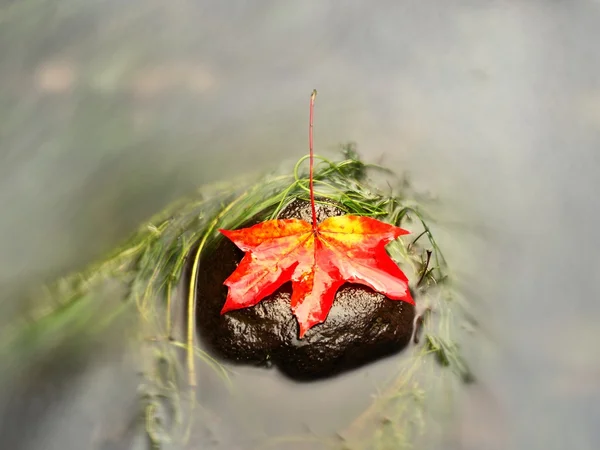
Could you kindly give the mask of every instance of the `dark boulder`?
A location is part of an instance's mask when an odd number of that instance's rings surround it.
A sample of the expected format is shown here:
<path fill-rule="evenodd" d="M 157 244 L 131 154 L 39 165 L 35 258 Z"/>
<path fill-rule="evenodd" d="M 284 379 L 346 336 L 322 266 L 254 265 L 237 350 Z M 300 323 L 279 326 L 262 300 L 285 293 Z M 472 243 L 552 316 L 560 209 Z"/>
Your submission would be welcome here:
<path fill-rule="evenodd" d="M 235 269 L 244 254 L 232 243 L 223 237 L 219 242 L 215 250 L 205 255 L 200 264 L 197 288 L 197 321 L 202 341 L 216 357 L 235 362 L 267 366 L 273 364 L 292 378 L 309 380 L 333 375 L 398 352 L 408 345 L 412 336 L 415 307 L 402 301 L 393 301 L 367 287 L 354 284 L 346 284 L 340 288 L 326 321 L 310 329 L 302 340 L 298 339 L 298 324 L 290 309 L 291 283 L 287 283 L 276 292 L 253 307 L 232 311 L 221 316 L 220 311 L 225 301 L 228 289 L 222 283 Z M 278 218 L 300 218 L 307 221 L 311 220 L 310 204 L 296 199 L 282 211 Z M 317 205 L 318 220 L 344 213 L 334 206 Z"/>

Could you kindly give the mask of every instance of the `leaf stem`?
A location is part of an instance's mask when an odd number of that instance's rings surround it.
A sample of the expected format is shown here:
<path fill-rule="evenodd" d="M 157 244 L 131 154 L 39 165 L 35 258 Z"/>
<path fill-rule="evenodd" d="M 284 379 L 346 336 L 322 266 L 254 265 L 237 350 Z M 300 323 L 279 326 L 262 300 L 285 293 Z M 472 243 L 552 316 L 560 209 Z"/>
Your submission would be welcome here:
<path fill-rule="evenodd" d="M 309 180 L 310 196 L 312 216 L 312 226 L 314 231 L 318 230 L 317 229 L 317 222 L 313 183 L 314 161 L 313 138 L 313 119 L 314 103 L 317 93 L 316 88 L 312 92 L 310 100 L 309 125 L 309 151 L 310 159 Z"/>

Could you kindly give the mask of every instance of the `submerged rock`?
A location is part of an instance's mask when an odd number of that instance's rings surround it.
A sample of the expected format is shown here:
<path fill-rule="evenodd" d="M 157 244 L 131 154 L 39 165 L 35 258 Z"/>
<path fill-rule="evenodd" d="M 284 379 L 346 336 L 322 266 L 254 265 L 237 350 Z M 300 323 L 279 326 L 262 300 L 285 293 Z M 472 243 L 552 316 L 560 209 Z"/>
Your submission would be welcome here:
<path fill-rule="evenodd" d="M 326 321 L 309 329 L 302 340 L 298 339 L 298 324 L 290 309 L 291 283 L 287 283 L 274 293 L 253 307 L 232 311 L 221 316 L 220 311 L 226 299 L 227 289 L 222 283 L 235 270 L 244 253 L 227 239 L 222 238 L 214 251 L 204 256 L 200 263 L 197 288 L 197 321 L 201 338 L 210 351 L 217 357 L 236 362 L 267 366 L 273 364 L 290 377 L 298 379 L 315 379 L 333 375 L 360 366 L 377 359 L 398 352 L 408 345 L 412 335 L 415 310 L 414 306 L 402 301 L 393 301 L 365 286 L 347 283 L 340 288 Z M 311 222 L 310 203 L 296 200 L 281 211 L 279 218 L 298 218 Z M 317 215 L 319 222 L 330 216 L 344 215 L 337 207 L 317 204 Z"/>

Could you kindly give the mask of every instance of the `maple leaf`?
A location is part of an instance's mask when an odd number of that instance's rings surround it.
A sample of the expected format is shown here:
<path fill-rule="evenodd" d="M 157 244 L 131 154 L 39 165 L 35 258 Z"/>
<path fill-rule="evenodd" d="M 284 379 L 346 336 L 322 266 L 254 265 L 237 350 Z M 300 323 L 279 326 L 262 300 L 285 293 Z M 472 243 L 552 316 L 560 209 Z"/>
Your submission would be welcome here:
<path fill-rule="evenodd" d="M 246 253 L 235 271 L 223 283 L 229 287 L 228 295 L 221 313 L 255 305 L 274 292 L 287 281 L 292 281 L 291 308 L 298 321 L 300 329 L 299 337 L 302 338 L 308 329 L 325 320 L 332 306 L 336 292 L 346 282 L 363 284 L 393 300 L 400 300 L 414 304 L 408 286 L 407 278 L 385 250 L 386 244 L 409 231 L 368 217 L 345 215 L 326 219 L 316 226 L 300 219 L 270 220 L 239 230 L 219 230 Z"/>
<path fill-rule="evenodd" d="M 291 308 L 299 323 L 301 339 L 312 326 L 325 321 L 338 290 L 346 281 L 366 285 L 394 300 L 401 300 L 414 305 L 408 286 L 407 278 L 385 250 L 386 244 L 409 231 L 368 217 L 351 215 L 330 217 L 318 225 L 316 214 L 313 181 L 314 154 L 313 149 L 313 109 L 316 90 L 311 94 L 309 128 L 310 169 L 309 176 L 309 186 L 312 215 L 312 224 L 299 219 L 269 220 L 245 229 L 235 230 L 218 230 L 246 252 L 237 268 L 223 283 L 230 288 L 221 314 L 237 309 L 254 306 L 288 281 L 292 281 Z"/>

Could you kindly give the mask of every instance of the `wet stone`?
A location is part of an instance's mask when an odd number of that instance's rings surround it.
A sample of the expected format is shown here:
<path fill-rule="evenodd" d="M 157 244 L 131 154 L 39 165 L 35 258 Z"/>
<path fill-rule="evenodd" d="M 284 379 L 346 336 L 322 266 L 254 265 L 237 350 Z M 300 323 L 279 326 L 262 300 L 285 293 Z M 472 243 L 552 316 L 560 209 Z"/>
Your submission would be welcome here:
<path fill-rule="evenodd" d="M 235 270 L 244 253 L 224 237 L 214 250 L 203 257 L 200 264 L 197 288 L 197 322 L 202 342 L 213 355 L 226 361 L 270 367 L 274 365 L 291 378 L 302 380 L 309 380 L 327 377 L 349 370 L 400 351 L 408 345 L 411 339 L 415 314 L 414 306 L 402 301 L 393 301 L 367 287 L 349 283 L 342 286 L 337 293 L 332 307 L 326 321 L 311 328 L 301 340 L 297 338 L 299 329 L 290 307 L 291 283 L 286 283 L 277 291 L 253 307 L 232 311 L 221 316 L 220 311 L 226 299 L 227 289 L 222 283 Z M 299 218 L 307 221 L 311 220 L 310 204 L 296 199 L 280 213 L 279 218 Z M 317 204 L 317 215 L 319 222 L 330 216 L 344 215 L 343 211 L 333 206 Z"/>

